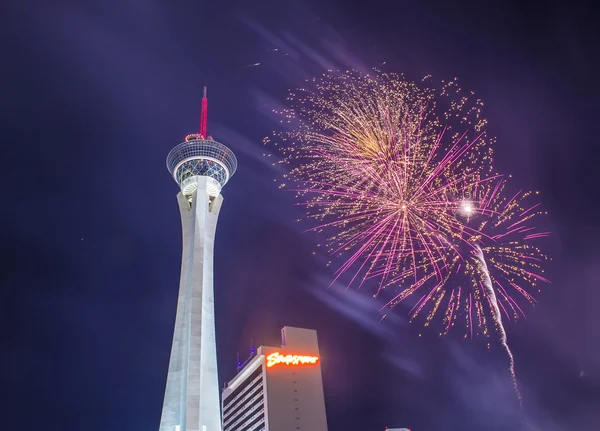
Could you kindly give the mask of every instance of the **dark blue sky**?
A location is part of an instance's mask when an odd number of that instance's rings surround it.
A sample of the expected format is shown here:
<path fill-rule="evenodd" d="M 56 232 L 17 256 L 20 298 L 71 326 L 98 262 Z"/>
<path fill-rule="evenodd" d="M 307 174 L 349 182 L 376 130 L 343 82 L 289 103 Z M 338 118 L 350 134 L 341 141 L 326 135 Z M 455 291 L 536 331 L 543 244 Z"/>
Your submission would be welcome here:
<path fill-rule="evenodd" d="M 0 325 L 2 329 L 0 381 L 4 429 L 154 430 L 158 428 L 175 312 L 181 243 L 175 184 L 164 166 L 168 151 L 197 128 L 202 85 L 210 86 L 209 132 L 237 152 L 240 168 L 225 190 L 216 243 L 216 289 L 220 374 L 223 382 L 234 376 L 237 351 L 244 357 L 251 343 L 277 344 L 282 325 L 307 327 L 319 330 L 330 431 L 380 431 L 385 425 L 408 426 L 415 431 L 493 431 L 526 429 L 511 388 L 503 349 L 451 336 L 443 339 L 407 324 L 401 309 L 387 325 L 379 325 L 376 305 L 364 294 L 325 289 L 330 280 L 321 258 L 312 256 L 314 238 L 301 235 L 292 195 L 278 190 L 273 180 L 279 175 L 262 155 L 261 139 L 276 126 L 269 112 L 281 103 L 288 89 L 327 67 L 383 67 L 417 80 L 429 72 L 440 79 L 458 76 L 465 87 L 474 90 L 485 102 L 491 132 L 498 136 L 497 165 L 524 188 L 541 190 L 553 235 L 545 245 L 554 258 L 550 273 L 553 283 L 544 290 L 528 319 L 508 327 L 529 421 L 545 431 L 596 431 L 600 425 L 600 318 L 598 314 L 600 270 L 597 123 L 596 27 L 590 2 L 456 1 L 237 1 L 225 2 L 134 0 L 49 2 L 24 0 L 3 2 L 0 35 L 2 42 L 2 173 Z"/>

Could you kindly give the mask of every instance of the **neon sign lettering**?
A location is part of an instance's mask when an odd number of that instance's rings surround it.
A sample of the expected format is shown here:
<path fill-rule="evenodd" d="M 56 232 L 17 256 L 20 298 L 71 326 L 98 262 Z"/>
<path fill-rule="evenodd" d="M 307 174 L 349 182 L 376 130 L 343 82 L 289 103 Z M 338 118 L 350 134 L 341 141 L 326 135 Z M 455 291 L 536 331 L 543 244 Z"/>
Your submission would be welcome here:
<path fill-rule="evenodd" d="M 278 364 L 293 365 L 316 364 L 320 358 L 311 356 L 289 355 L 282 355 L 278 352 L 270 354 L 267 358 L 267 367 L 271 367 Z"/>

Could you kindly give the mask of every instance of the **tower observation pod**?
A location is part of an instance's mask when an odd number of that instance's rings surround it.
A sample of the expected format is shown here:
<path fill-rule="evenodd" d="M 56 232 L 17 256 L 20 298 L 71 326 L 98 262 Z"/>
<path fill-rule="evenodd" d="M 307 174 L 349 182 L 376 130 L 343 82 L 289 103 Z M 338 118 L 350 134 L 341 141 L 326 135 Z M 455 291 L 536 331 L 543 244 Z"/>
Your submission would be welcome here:
<path fill-rule="evenodd" d="M 179 186 L 180 191 L 177 197 L 181 216 L 183 239 L 182 260 L 176 319 L 160 426 L 159 431 L 222 431 L 218 380 L 213 279 L 213 249 L 218 215 L 223 199 L 221 189 L 235 173 L 237 166 L 236 157 L 228 147 L 206 135 L 207 102 L 205 86 L 202 107 L 200 134 L 187 135 L 184 142 L 172 149 L 167 158 L 167 168 Z"/>

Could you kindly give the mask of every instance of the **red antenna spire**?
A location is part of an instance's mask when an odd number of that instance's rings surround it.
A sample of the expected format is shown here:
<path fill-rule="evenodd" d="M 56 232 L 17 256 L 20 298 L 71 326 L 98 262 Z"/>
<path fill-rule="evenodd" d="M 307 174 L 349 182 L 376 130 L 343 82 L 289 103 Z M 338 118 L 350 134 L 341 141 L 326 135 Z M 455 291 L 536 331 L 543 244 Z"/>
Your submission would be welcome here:
<path fill-rule="evenodd" d="M 200 134 L 204 140 L 207 138 L 207 115 L 208 107 L 207 92 L 207 88 L 208 87 L 204 86 L 203 96 L 202 101 L 200 125 Z"/>

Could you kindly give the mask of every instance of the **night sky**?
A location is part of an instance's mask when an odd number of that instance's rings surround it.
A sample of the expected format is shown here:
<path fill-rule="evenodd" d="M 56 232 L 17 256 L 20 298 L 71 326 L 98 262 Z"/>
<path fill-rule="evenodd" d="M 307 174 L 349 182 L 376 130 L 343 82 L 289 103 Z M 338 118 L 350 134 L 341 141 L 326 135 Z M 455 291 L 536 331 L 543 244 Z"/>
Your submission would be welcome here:
<path fill-rule="evenodd" d="M 209 86 L 209 133 L 236 152 L 240 169 L 224 189 L 215 252 L 215 280 L 220 378 L 222 383 L 234 376 L 238 351 L 243 360 L 253 344 L 277 344 L 284 325 L 317 329 L 319 334 L 329 431 L 380 431 L 386 426 L 406 426 L 415 431 L 476 431 L 527 430 L 527 421 L 544 431 L 600 430 L 600 278 L 598 156 L 597 26 L 590 2 L 478 1 L 237 1 L 209 2 L 185 0 L 57 1 L 7 0 L 0 8 L 2 171 L 0 303 L 2 430 L 158 430 L 175 315 L 181 252 L 181 230 L 176 197 L 178 189 L 165 167 L 166 154 L 188 134 L 198 129 L 202 85 Z M 317 237 L 304 234 L 292 193 L 280 190 L 273 180 L 281 175 L 263 155 L 262 138 L 278 126 L 271 111 L 281 106 L 289 89 L 329 68 L 369 70 L 386 62 L 382 70 L 399 72 L 416 81 L 428 73 L 441 80 L 455 77 L 485 101 L 490 133 L 497 135 L 496 165 L 524 189 L 540 190 L 553 236 L 542 244 L 554 259 L 547 272 L 554 284 L 546 287 L 526 319 L 507 326 L 526 407 L 520 412 L 508 376 L 506 356 L 499 344 L 465 340 L 457 333 L 444 338 L 406 321 L 406 310 L 398 309 L 384 325 L 368 292 L 328 288 L 331 278 L 322 256 L 312 254 Z"/>

